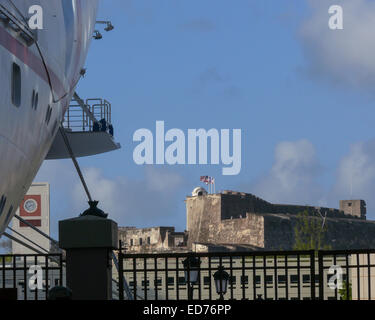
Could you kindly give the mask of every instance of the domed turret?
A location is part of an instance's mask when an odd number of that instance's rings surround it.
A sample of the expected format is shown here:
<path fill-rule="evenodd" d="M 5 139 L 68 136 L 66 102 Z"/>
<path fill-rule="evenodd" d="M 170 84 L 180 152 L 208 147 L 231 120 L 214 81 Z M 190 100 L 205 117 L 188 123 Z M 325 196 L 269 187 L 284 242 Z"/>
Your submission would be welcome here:
<path fill-rule="evenodd" d="M 195 196 L 203 196 L 208 194 L 206 190 L 202 187 L 197 187 L 193 190 L 192 194 L 193 198 Z"/>

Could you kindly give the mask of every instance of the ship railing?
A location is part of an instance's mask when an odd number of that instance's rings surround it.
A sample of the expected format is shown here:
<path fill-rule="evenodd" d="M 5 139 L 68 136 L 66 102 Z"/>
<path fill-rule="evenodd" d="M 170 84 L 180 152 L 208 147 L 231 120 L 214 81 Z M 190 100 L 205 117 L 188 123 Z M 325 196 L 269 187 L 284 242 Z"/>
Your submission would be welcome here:
<path fill-rule="evenodd" d="M 82 101 L 77 101 L 77 99 L 72 99 L 71 103 L 68 108 L 66 112 L 63 124 L 64 128 L 73 131 L 87 132 L 98 131 L 108 131 L 112 123 L 111 104 L 108 100 L 100 98 L 89 98 L 84 101 L 84 106 L 81 105 Z M 104 123 L 105 130 L 102 130 Z"/>

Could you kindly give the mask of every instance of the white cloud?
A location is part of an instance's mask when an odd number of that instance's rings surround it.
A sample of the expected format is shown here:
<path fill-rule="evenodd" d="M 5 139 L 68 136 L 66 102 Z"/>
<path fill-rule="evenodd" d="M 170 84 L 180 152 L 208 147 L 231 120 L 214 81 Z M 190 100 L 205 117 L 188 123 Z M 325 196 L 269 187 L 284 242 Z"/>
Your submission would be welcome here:
<path fill-rule="evenodd" d="M 258 180 L 253 189 L 255 194 L 260 196 L 269 201 L 276 203 L 289 203 L 312 204 L 320 200 L 321 193 L 320 189 L 316 181 L 316 177 L 321 169 L 317 159 L 315 150 L 312 144 L 307 140 L 300 140 L 293 142 L 281 142 L 276 146 L 274 163 L 269 173 L 265 176 Z"/>
<path fill-rule="evenodd" d="M 92 198 L 99 201 L 99 207 L 120 225 L 130 225 L 143 226 L 158 225 L 160 220 L 178 214 L 175 210 L 181 200 L 177 195 L 184 188 L 185 178 L 169 170 L 150 167 L 145 167 L 144 176 L 137 179 L 129 179 L 123 176 L 112 178 L 107 177 L 103 171 L 97 168 L 91 167 L 82 169 L 84 177 L 89 189 Z M 34 181 L 48 181 L 51 186 L 51 217 L 54 225 L 59 220 L 77 216 L 88 208 L 87 198 L 82 185 L 72 164 L 66 161 L 46 161 Z"/>
<path fill-rule="evenodd" d="M 339 204 L 339 200 L 350 199 L 362 199 L 366 201 L 367 205 L 367 217 L 374 219 L 375 203 L 372 202 L 373 196 L 373 190 L 375 190 L 375 140 L 364 142 L 359 142 L 351 146 L 349 152 L 340 161 L 337 169 L 336 176 L 333 180 L 331 185 L 324 185 L 318 182 L 318 178 L 322 172 L 322 168 L 317 158 L 314 146 L 308 140 L 301 140 L 293 142 L 282 142 L 278 144 L 275 150 L 274 164 L 268 173 L 259 179 L 250 189 L 251 192 L 273 203 L 284 203 L 307 204 L 317 206 L 325 206 L 338 208 Z"/>
<path fill-rule="evenodd" d="M 337 179 L 333 191 L 333 195 L 342 199 L 358 198 L 371 201 L 373 197 L 373 191 L 375 188 L 375 140 L 357 143 L 351 146 L 350 151 L 340 162 L 337 173 Z"/>
<path fill-rule="evenodd" d="M 336 82 L 340 82 L 362 88 L 364 87 L 371 88 L 375 85 L 375 39 L 374 35 L 375 25 L 375 2 L 368 0 L 310 0 L 309 2 L 312 9 L 312 14 L 310 18 L 303 23 L 300 34 L 305 54 L 308 59 L 309 67 L 309 72 L 314 75 L 324 76 Z M 344 22 L 344 30 L 329 30 L 328 23 L 329 18 L 328 9 L 333 4 L 343 6 Z"/>

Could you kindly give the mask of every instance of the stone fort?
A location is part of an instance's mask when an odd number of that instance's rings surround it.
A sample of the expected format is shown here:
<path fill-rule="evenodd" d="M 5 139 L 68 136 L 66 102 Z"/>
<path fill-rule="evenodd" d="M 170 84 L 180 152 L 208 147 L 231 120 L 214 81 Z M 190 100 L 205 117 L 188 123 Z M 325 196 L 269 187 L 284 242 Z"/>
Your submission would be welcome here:
<path fill-rule="evenodd" d="M 340 200 L 339 209 L 320 207 L 279 204 L 273 204 L 251 194 L 239 192 L 227 191 L 217 194 L 208 194 L 204 188 L 196 188 L 190 196 L 186 198 L 187 227 L 188 237 L 188 247 L 193 248 L 195 243 L 209 246 L 221 246 L 236 245 L 256 250 L 292 250 L 295 243 L 295 227 L 299 218 L 298 214 L 307 210 L 308 219 L 318 219 L 320 223 L 324 223 L 327 230 L 325 234 L 325 244 L 330 245 L 332 249 L 350 249 L 369 248 L 375 246 L 375 222 L 366 220 L 366 204 L 364 200 Z"/>
<path fill-rule="evenodd" d="M 364 200 L 340 200 L 339 209 L 309 206 L 281 204 L 274 204 L 248 193 L 229 191 L 213 194 L 208 194 L 204 188 L 197 187 L 193 190 L 192 195 L 186 197 L 186 232 L 175 232 L 174 227 L 137 228 L 129 227 L 119 228 L 119 237 L 125 244 L 128 252 L 186 251 L 217 251 L 240 250 L 292 250 L 295 244 L 295 227 L 299 220 L 298 214 L 308 212 L 308 219 L 316 219 L 319 224 L 324 223 L 326 229 L 324 243 L 334 249 L 358 249 L 375 247 L 375 221 L 366 220 L 366 204 Z"/>

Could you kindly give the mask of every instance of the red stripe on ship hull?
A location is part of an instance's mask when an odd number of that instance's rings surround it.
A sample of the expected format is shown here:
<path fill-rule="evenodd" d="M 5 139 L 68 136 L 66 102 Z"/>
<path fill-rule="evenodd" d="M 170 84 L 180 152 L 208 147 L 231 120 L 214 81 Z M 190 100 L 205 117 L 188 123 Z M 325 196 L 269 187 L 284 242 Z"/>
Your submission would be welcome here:
<path fill-rule="evenodd" d="M 21 61 L 31 69 L 43 80 L 48 84 L 49 84 L 47 73 L 44 67 L 42 60 L 39 56 L 34 55 L 26 44 L 24 44 L 15 38 L 2 27 L 0 27 L 0 45 Z M 61 96 L 66 93 L 60 80 L 56 74 L 47 66 L 50 75 L 53 88 L 56 93 Z"/>

